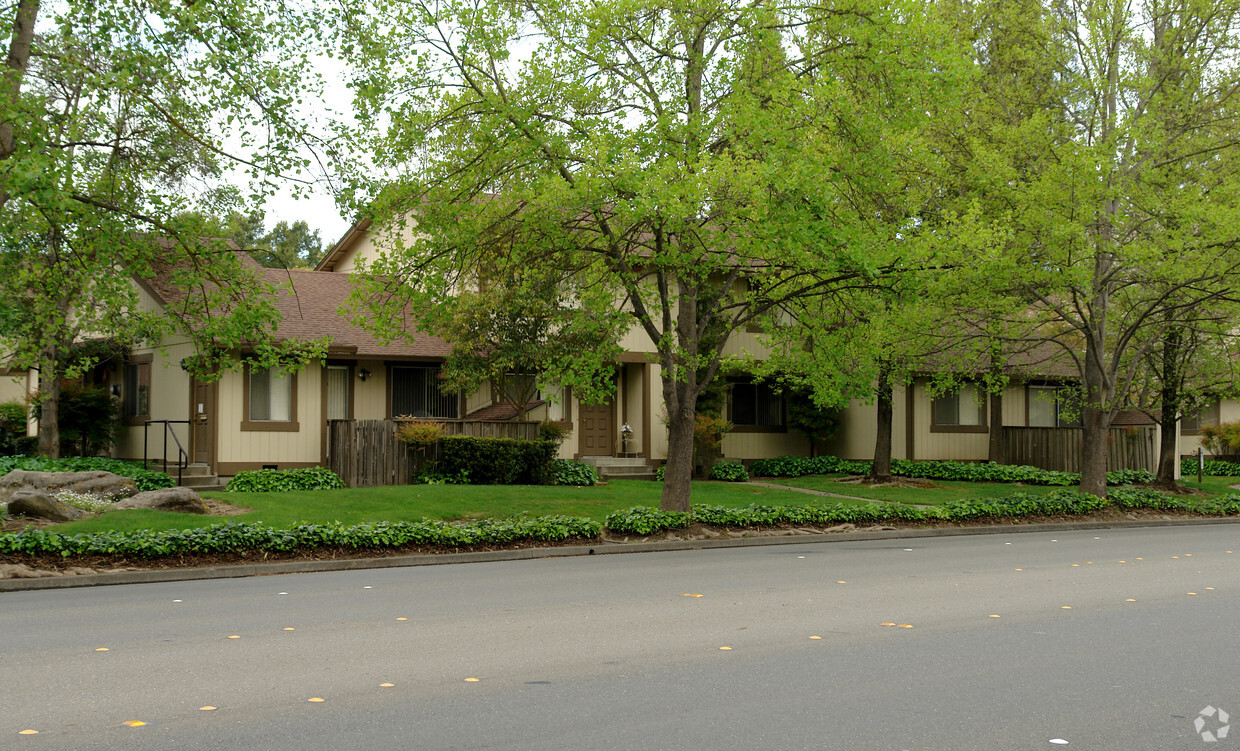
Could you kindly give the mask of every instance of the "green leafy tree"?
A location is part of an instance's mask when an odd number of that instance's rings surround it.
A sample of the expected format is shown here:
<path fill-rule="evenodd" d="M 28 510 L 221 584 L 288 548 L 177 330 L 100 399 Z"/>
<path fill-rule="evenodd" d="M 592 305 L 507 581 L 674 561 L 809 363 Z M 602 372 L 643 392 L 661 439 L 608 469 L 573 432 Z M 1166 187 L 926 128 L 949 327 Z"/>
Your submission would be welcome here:
<path fill-rule="evenodd" d="M 836 7 L 804 2 L 747 4 L 674 0 L 645 4 L 532 0 L 525 3 L 394 3 L 369 16 L 359 41 L 358 122 L 389 124 L 365 143 L 378 168 L 402 177 L 355 189 L 355 195 L 373 197 L 366 214 L 393 238 L 376 263 L 359 264 L 359 299 L 377 331 L 393 334 L 424 310 L 453 303 L 461 289 L 473 288 L 480 258 L 502 254 L 521 265 L 573 274 L 578 288 L 602 288 L 596 299 L 626 310 L 657 355 L 668 422 L 668 454 L 662 508 L 689 510 L 697 397 L 719 374 L 725 348 L 738 331 L 798 299 L 825 295 L 880 273 L 893 259 L 887 236 L 872 227 L 872 204 L 853 200 L 860 187 L 883 183 L 895 159 L 869 160 L 884 144 L 858 137 L 885 122 L 886 130 L 903 131 L 926 117 L 925 102 L 949 90 L 952 70 L 932 57 L 938 38 L 920 3 L 853 3 Z M 716 343 L 704 347 L 702 334 L 718 321 L 724 328 Z"/>
<path fill-rule="evenodd" d="M 514 407 L 516 420 L 525 420 L 528 405 L 539 390 L 555 385 L 569 388 L 586 403 L 600 402 L 610 393 L 620 350 L 617 341 L 628 324 L 628 315 L 597 301 L 588 301 L 594 290 L 584 289 L 571 294 L 566 281 L 527 270 L 493 268 L 488 276 L 507 279 L 503 283 L 488 282 L 481 292 L 462 291 L 450 305 L 431 309 L 424 322 L 452 347 L 442 370 L 443 388 L 471 393 L 487 383 L 500 400 Z"/>
<path fill-rule="evenodd" d="M 262 357 L 285 358 L 302 347 L 282 348 L 272 339 L 278 316 L 266 292 L 273 294 L 225 242 L 203 241 L 205 226 L 190 211 L 223 215 L 235 204 L 235 192 L 210 188 L 236 168 L 248 171 L 254 193 L 260 196 L 307 164 L 299 150 L 310 138 L 291 113 L 293 104 L 316 84 L 305 76 L 310 48 L 296 43 L 313 29 L 306 16 L 280 4 L 261 2 L 238 5 L 198 2 L 68 1 L 56 4 L 19 0 L 0 9 L 0 22 L 12 29 L 0 83 L 0 321 L 12 344 L 14 365 L 40 369 L 40 453 L 55 457 L 59 451 L 58 406 L 61 381 L 81 374 L 91 363 L 66 358 L 80 341 L 107 335 L 123 342 L 156 341 L 175 329 L 196 339 L 205 354 L 252 346 Z M 129 275 L 148 278 L 161 274 L 181 293 L 165 317 L 144 309 Z M 231 360 L 213 354 L 196 360 L 204 366 L 201 377 L 213 376 L 208 366 Z"/>
<path fill-rule="evenodd" d="M 1142 369 L 1186 312 L 1229 296 L 1239 264 L 1240 206 L 1233 198 L 1240 183 L 1240 147 L 1234 138 L 1240 119 L 1234 100 L 1240 74 L 1233 52 L 1240 40 L 1240 6 L 1236 2 L 1076 0 L 1064 3 L 985 3 L 975 28 L 981 78 L 972 135 L 955 139 L 974 207 L 961 209 L 958 238 L 973 288 L 1008 301 L 1007 319 L 1033 324 L 1028 340 L 1054 347 L 1079 373 L 1083 430 L 1081 491 L 1104 497 L 1108 430 L 1115 414 L 1130 403 L 1143 378 Z"/>

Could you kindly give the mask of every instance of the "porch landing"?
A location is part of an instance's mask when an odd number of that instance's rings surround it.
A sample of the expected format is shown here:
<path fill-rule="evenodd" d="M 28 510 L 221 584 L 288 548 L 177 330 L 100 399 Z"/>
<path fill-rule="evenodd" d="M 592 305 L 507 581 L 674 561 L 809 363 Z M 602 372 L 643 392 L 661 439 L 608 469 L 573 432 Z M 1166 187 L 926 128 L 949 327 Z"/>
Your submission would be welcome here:
<path fill-rule="evenodd" d="M 581 456 L 580 461 L 593 467 L 603 481 L 611 479 L 627 479 L 654 480 L 656 476 L 653 468 L 649 466 L 644 458 L 636 457 L 587 456 Z"/>

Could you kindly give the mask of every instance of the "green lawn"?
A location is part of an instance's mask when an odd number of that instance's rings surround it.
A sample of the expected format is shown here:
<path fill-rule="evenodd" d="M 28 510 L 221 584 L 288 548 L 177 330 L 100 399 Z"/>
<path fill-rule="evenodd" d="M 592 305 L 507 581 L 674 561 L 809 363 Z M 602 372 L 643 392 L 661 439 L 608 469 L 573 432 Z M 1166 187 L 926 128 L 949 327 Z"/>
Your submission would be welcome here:
<path fill-rule="evenodd" d="M 253 510 L 247 513 L 228 517 L 187 515 L 152 511 L 121 511 L 50 528 L 61 533 L 174 529 L 205 526 L 223 521 L 262 522 L 279 528 L 301 522 L 323 523 L 337 521 L 347 524 L 381 521 L 414 521 L 426 518 L 449 520 L 508 516 L 525 513 L 535 516 L 557 514 L 586 517 L 601 521 L 611 512 L 637 505 L 658 506 L 662 484 L 647 481 L 617 480 L 596 487 L 428 485 L 402 486 L 280 493 L 206 493 L 208 497 Z M 1008 496 L 1017 492 L 1044 494 L 1059 489 L 1055 487 L 990 483 L 935 481 L 932 488 L 871 487 L 836 482 L 842 474 L 793 478 L 760 478 L 767 482 L 889 502 L 937 505 L 960 499 Z M 752 505 L 803 505 L 811 503 L 851 503 L 855 502 L 739 483 L 694 482 L 693 503 L 737 507 Z M 1185 484 L 1216 496 L 1235 492 L 1228 487 L 1240 482 L 1240 478 L 1207 477 L 1201 485 L 1186 478 Z"/>
<path fill-rule="evenodd" d="M 224 518 L 216 516 L 205 517 L 152 511 L 118 511 L 50 528 L 63 533 L 170 529 L 203 526 L 224 521 L 262 522 L 274 526 L 286 526 L 299 522 L 341 522 L 347 524 L 381 521 L 414 521 L 428 518 L 448 520 L 511 516 L 524 512 L 534 516 L 557 514 L 592 518 L 601 521 L 611 512 L 637 505 L 658 506 L 662 484 L 648 481 L 616 480 L 594 487 L 526 486 L 419 485 L 278 493 L 209 493 L 205 496 L 254 510 L 250 513 Z M 693 503 L 737 507 L 752 505 L 799 505 L 828 500 L 801 493 L 723 482 L 694 482 Z"/>

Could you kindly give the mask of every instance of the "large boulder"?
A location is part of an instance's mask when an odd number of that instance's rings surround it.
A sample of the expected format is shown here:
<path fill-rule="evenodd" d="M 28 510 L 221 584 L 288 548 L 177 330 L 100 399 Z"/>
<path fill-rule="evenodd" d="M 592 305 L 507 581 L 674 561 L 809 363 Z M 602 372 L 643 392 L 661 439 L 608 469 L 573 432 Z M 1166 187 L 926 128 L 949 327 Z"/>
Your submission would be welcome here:
<path fill-rule="evenodd" d="M 65 472 L 40 472 L 16 469 L 0 478 L 0 503 L 10 500 L 16 492 L 24 490 L 36 490 L 51 495 L 63 490 L 69 490 L 74 492 L 112 498 L 127 498 L 138 493 L 136 482 L 130 478 L 103 471 Z"/>
<path fill-rule="evenodd" d="M 61 502 L 48 493 L 38 490 L 32 490 L 26 489 L 13 493 L 8 503 L 8 514 L 16 516 L 24 516 L 51 520 L 57 522 L 71 521 L 82 518 L 87 515 L 85 511 Z"/>
<path fill-rule="evenodd" d="M 114 508 L 118 510 L 141 509 L 148 509 L 184 513 L 207 514 L 208 510 L 200 495 L 195 491 L 186 487 L 174 487 L 163 489 L 141 492 L 116 504 Z"/>

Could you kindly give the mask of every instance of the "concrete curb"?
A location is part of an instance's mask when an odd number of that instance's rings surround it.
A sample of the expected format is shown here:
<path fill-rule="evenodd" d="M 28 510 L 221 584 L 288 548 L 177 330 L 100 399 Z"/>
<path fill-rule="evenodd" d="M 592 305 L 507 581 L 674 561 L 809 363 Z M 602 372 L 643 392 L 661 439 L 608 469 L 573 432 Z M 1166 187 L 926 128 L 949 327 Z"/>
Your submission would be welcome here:
<path fill-rule="evenodd" d="M 1174 527 L 1240 523 L 1240 517 L 1217 518 L 1028 524 L 880 531 L 768 536 L 721 539 L 618 543 L 603 542 L 587 545 L 526 548 L 494 551 L 306 561 L 289 561 L 194 568 L 165 569 L 72 576 L 68 575 L 28 579 L 0 579 L 0 592 L 248 577 L 287 574 L 536 559 L 651 552 L 681 551 L 760 546 L 947 537 L 956 536 L 1153 527 Z"/>

